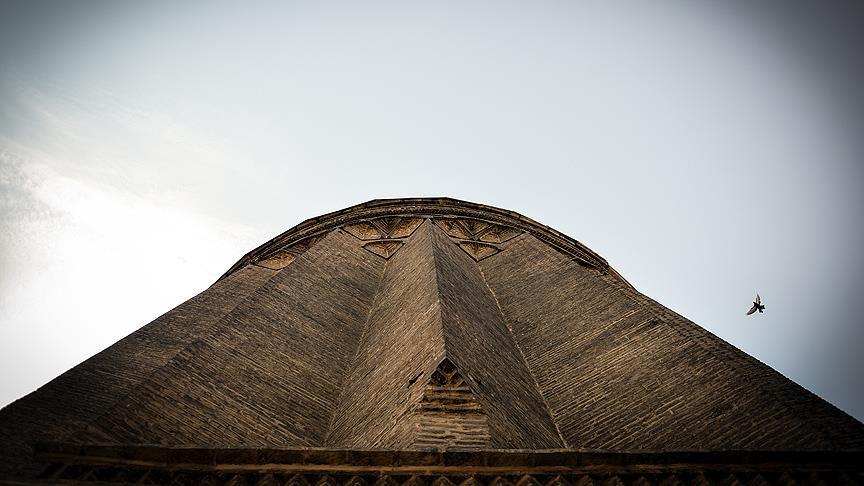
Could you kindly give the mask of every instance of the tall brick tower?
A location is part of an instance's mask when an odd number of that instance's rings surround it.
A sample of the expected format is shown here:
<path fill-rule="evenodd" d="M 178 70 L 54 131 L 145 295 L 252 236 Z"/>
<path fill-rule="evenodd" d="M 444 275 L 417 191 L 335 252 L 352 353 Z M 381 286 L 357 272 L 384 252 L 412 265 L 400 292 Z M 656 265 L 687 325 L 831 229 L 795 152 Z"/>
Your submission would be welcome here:
<path fill-rule="evenodd" d="M 0 477 L 13 484 L 167 484 L 414 485 L 757 484 L 863 484 L 864 425 L 753 358 L 635 290 L 597 254 L 571 238 L 514 212 L 450 199 L 377 200 L 306 221 L 248 253 L 209 288 L 0 412 Z"/>

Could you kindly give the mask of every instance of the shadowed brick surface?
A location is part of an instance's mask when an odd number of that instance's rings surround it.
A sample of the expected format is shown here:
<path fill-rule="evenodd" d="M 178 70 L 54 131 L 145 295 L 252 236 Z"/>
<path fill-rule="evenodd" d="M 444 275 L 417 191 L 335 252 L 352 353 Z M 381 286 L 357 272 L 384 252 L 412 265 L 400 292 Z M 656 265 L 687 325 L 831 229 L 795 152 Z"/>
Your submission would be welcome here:
<path fill-rule="evenodd" d="M 266 282 L 276 272 L 264 268 L 248 266 L 185 302 L 91 358 L 66 372 L 34 392 L 0 410 L 0 478 L 6 470 L 25 465 L 31 444 L 44 440 L 57 440 L 79 430 L 104 413 L 156 370 L 204 333 L 217 321 Z"/>
<path fill-rule="evenodd" d="M 861 424 L 825 403 L 813 403 L 805 413 L 774 392 L 775 373 L 754 359 L 739 352 L 730 352 L 731 346 L 611 278 L 602 278 L 527 234 L 513 240 L 504 252 L 480 263 L 498 299 L 568 445 L 579 448 L 668 450 L 675 449 L 813 449 L 861 447 Z M 833 417 L 834 428 L 846 423 L 854 432 L 845 438 L 832 436 L 811 418 L 815 415 Z"/>
<path fill-rule="evenodd" d="M 323 441 L 350 358 L 354 355 L 373 299 L 384 262 L 358 247 L 353 238 L 341 232 L 333 232 L 283 270 L 256 293 L 225 316 L 208 334 L 185 349 L 94 425 L 93 440 L 127 443 L 237 445 L 317 445 Z"/>

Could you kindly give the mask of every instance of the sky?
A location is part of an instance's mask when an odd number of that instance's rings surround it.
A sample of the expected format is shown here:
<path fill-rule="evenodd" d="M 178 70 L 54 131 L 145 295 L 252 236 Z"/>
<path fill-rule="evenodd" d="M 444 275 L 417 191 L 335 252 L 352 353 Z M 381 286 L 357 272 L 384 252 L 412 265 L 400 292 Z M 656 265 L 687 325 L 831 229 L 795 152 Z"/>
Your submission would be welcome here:
<path fill-rule="evenodd" d="M 447 196 L 514 210 L 573 237 L 599 253 L 636 288 L 769 365 L 860 420 L 864 419 L 864 329 L 859 306 L 864 290 L 864 9 L 858 1 L 517 1 L 222 2 L 6 1 L 0 1 L 0 407 L 12 402 L 208 287 L 244 253 L 305 219 L 377 198 Z M 744 316 L 758 290 L 767 309 L 763 315 Z"/>

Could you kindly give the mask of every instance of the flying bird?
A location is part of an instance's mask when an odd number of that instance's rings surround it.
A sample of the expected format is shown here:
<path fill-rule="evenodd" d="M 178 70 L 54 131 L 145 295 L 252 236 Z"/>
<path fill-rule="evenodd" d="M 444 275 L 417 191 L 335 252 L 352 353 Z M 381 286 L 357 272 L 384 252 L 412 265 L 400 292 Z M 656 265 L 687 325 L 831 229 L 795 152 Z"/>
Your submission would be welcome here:
<path fill-rule="evenodd" d="M 754 300 L 753 305 L 746 314 L 746 315 L 750 315 L 754 313 L 758 310 L 759 313 L 763 313 L 765 306 L 761 304 L 761 299 L 757 291 L 755 302 Z"/>

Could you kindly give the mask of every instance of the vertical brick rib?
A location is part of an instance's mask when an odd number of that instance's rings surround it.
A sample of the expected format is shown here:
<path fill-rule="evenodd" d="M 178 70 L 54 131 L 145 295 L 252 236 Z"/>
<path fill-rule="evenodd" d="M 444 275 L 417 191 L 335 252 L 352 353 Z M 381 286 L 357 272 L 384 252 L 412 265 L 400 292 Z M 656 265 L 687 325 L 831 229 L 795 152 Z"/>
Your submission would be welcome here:
<path fill-rule="evenodd" d="M 426 221 L 390 260 L 362 342 L 345 383 L 345 388 L 326 441 L 328 447 L 393 448 L 451 447 L 536 448 L 559 448 L 563 445 L 542 399 L 476 263 L 462 251 L 438 228 Z M 461 378 L 456 390 L 432 384 L 437 367 L 445 357 L 457 368 Z"/>
<path fill-rule="evenodd" d="M 446 353 L 462 374 L 488 417 L 491 445 L 495 448 L 559 448 L 564 447 L 546 406 L 502 316 L 497 302 L 487 286 L 476 262 L 457 246 L 437 225 L 431 232 Z"/>
<path fill-rule="evenodd" d="M 440 304 L 437 293 L 436 271 L 432 253 L 429 221 L 424 221 L 397 253 L 390 257 L 360 346 L 346 378 L 343 393 L 327 435 L 326 446 L 352 448 L 410 448 L 415 441 L 417 429 L 414 416 L 423 394 L 424 387 L 435 367 L 444 355 L 444 341 L 442 332 Z"/>

